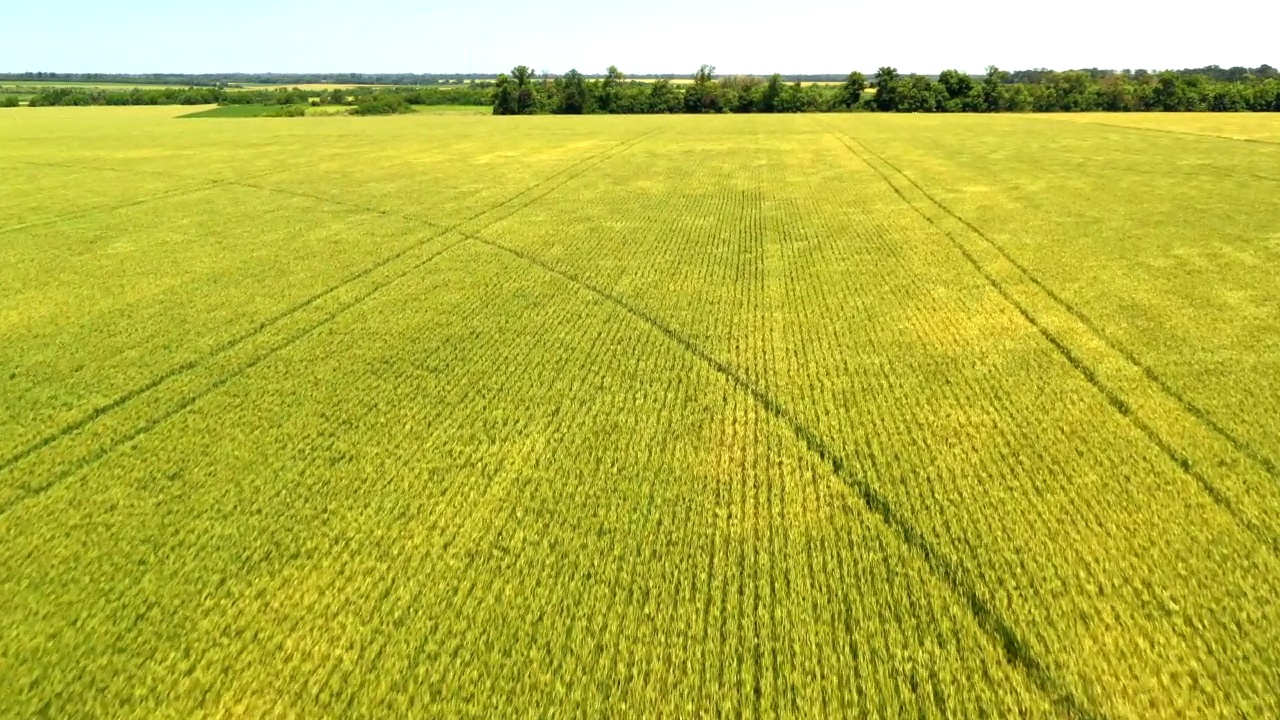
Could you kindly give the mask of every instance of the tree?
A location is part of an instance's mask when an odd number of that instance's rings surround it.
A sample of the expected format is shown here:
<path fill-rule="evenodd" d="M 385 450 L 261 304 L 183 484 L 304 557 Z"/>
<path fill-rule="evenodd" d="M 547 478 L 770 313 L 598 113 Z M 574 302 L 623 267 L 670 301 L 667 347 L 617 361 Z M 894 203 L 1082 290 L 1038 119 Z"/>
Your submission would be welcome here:
<path fill-rule="evenodd" d="M 530 68 L 524 65 L 519 65 L 512 69 L 511 79 L 515 84 L 514 94 L 515 98 L 515 114 L 532 114 L 536 105 L 536 98 L 532 84 L 533 72 Z"/>
<path fill-rule="evenodd" d="M 1002 97 L 1003 109 L 1012 112 L 1024 112 L 1031 111 L 1034 106 L 1034 100 L 1026 84 L 1012 84 L 1007 87 Z"/>
<path fill-rule="evenodd" d="M 987 67 L 987 71 L 980 89 L 981 109 L 986 112 L 998 112 L 1008 109 L 1005 99 L 1004 86 L 1009 77 L 1007 73 L 993 65 Z"/>
<path fill-rule="evenodd" d="M 858 104 L 866 88 L 867 82 L 866 77 L 861 73 L 856 71 L 849 74 L 844 83 L 841 87 L 839 97 L 839 105 L 845 108 L 851 108 Z"/>
<path fill-rule="evenodd" d="M 805 99 L 803 89 L 800 82 L 797 81 L 784 87 L 776 105 L 776 112 L 783 113 L 795 113 L 802 112 L 805 108 Z"/>
<path fill-rule="evenodd" d="M 495 81 L 493 115 L 512 115 L 517 114 L 517 110 L 515 90 L 511 81 L 506 74 L 499 74 Z"/>
<path fill-rule="evenodd" d="M 8 95 L 0 98 L 0 108 L 8 108 L 17 107 L 21 104 L 17 95 Z"/>
<path fill-rule="evenodd" d="M 601 84 L 599 96 L 599 103 L 601 111 L 608 113 L 616 111 L 621 91 L 620 86 L 625 80 L 625 75 L 615 66 L 611 65 L 607 70 L 606 75 Z"/>
<path fill-rule="evenodd" d="M 1099 80 L 1099 99 L 1103 110 L 1115 112 L 1128 112 L 1142 109 L 1141 108 L 1134 84 L 1127 75 L 1112 75 Z"/>
<path fill-rule="evenodd" d="M 773 113 L 778 112 L 778 107 L 783 91 L 783 82 L 780 74 L 775 73 L 769 79 L 761 95 L 760 111 L 767 113 Z"/>
<path fill-rule="evenodd" d="M 685 110 L 692 113 L 719 112 L 723 111 L 723 103 L 717 84 L 714 80 L 714 66 L 702 65 L 694 77 L 694 82 L 685 93 Z"/>
<path fill-rule="evenodd" d="M 1214 85 L 1209 92 L 1209 110 L 1216 112 L 1235 112 L 1247 110 L 1249 105 L 1249 98 L 1245 84 L 1227 82 Z"/>
<path fill-rule="evenodd" d="M 722 105 L 726 110 L 737 113 L 751 113 L 762 109 L 763 97 L 764 84 L 758 77 L 747 75 L 735 75 L 721 78 L 717 83 Z"/>
<path fill-rule="evenodd" d="M 946 99 L 946 93 L 942 86 L 925 76 L 913 75 L 899 81 L 897 88 L 897 112 L 935 112 L 942 108 Z"/>
<path fill-rule="evenodd" d="M 588 102 L 588 95 L 585 80 L 581 74 L 575 68 L 555 80 L 556 102 L 553 111 L 562 114 L 581 114 L 586 110 Z"/>
<path fill-rule="evenodd" d="M 968 75 L 952 69 L 942 71 L 939 77 L 938 83 L 945 93 L 945 99 L 943 103 L 943 109 L 949 112 L 962 112 L 968 110 L 968 101 L 975 85 L 973 79 Z"/>
<path fill-rule="evenodd" d="M 901 77 L 895 67 L 880 67 L 875 76 L 875 86 L 876 90 L 873 100 L 876 110 L 890 112 L 898 109 L 898 88 Z"/>
<path fill-rule="evenodd" d="M 651 85 L 648 101 L 648 108 L 650 112 L 663 114 L 681 112 L 684 106 L 684 97 L 682 91 L 674 86 L 666 79 L 659 79 Z"/>
<path fill-rule="evenodd" d="M 1150 101 L 1156 109 L 1171 112 L 1185 109 L 1186 102 L 1184 94 L 1183 80 L 1178 74 L 1166 70 L 1158 75 L 1150 97 Z"/>

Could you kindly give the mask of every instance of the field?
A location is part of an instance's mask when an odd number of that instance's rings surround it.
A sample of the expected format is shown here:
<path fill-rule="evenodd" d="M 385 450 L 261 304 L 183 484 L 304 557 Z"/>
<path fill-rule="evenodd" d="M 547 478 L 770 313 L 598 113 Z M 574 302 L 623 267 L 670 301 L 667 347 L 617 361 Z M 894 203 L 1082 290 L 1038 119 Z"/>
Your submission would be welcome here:
<path fill-rule="evenodd" d="M 227 105 L 213 107 L 203 106 L 196 110 L 182 114 L 180 118 L 255 118 L 276 117 L 280 116 L 282 105 Z M 429 105 L 413 105 L 415 113 L 435 115 L 492 115 L 492 109 L 482 106 Z M 336 105 L 304 106 L 306 116 L 331 116 L 349 113 L 353 107 Z"/>
<path fill-rule="evenodd" d="M 185 108 L 183 114 L 178 118 L 258 118 L 279 116 L 285 106 L 277 105 L 243 104 L 241 105 L 207 106 L 201 106 L 197 109 Z"/>
<path fill-rule="evenodd" d="M 1280 116 L 939 116 L 405 117 L 173 122 L 177 108 L 51 108 L 0 113 L 0 676 L 0 716 L 468 716 L 1273 717 L 1280 711 Z"/>
<path fill-rule="evenodd" d="M 26 80 L 11 80 L 7 81 L 0 81 L 0 86 L 9 87 L 50 88 L 60 87 L 94 89 L 92 88 L 111 89 L 128 89 L 139 88 L 144 89 L 185 88 L 189 85 L 149 84 L 111 82 L 85 82 Z"/>

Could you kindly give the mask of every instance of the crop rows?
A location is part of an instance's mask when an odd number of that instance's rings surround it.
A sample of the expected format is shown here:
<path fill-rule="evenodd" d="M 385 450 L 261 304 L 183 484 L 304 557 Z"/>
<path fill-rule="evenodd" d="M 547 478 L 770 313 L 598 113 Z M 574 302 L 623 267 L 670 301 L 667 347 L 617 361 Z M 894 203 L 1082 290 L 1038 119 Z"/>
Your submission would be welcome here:
<path fill-rule="evenodd" d="M 977 274 L 939 231 L 921 222 L 890 222 L 904 210 L 888 189 L 864 166 L 855 199 L 840 196 L 838 181 L 816 181 L 806 189 L 786 188 L 794 204 L 778 218 L 782 239 L 758 257 L 803 248 L 795 262 L 733 275 L 730 282 L 716 283 L 720 260 L 713 248 L 693 241 L 683 227 L 656 251 L 632 233 L 611 242 L 595 228 L 583 228 L 585 244 L 637 249 L 680 265 L 700 294 L 730 296 L 754 276 L 779 277 L 785 297 L 776 305 L 796 313 L 771 329 L 764 320 L 782 313 L 757 311 L 756 338 L 776 337 L 781 353 L 763 369 L 741 354 L 744 342 L 730 334 L 742 313 L 720 315 L 712 301 L 687 304 L 668 267 L 653 277 L 610 277 L 616 268 L 643 269 L 653 262 L 600 257 L 607 285 L 648 289 L 641 313 L 676 319 L 696 306 L 706 325 L 722 324 L 729 341 L 726 360 L 739 366 L 744 376 L 772 369 L 785 388 L 770 393 L 801 412 L 811 426 L 883 488 L 903 487 L 903 513 L 984 588 L 984 602 L 1001 609 L 1026 636 L 1033 655 L 1083 697 L 1104 678 L 1134 690 L 1135 666 L 1150 660 L 1153 675 L 1183 659 L 1175 684 L 1224 673 L 1245 682 L 1224 696 L 1204 698 L 1205 708 L 1262 696 L 1270 679 L 1254 653 L 1265 655 L 1270 639 L 1238 645 L 1231 630 L 1262 607 L 1275 612 L 1255 578 L 1274 575 L 1275 561 L 1263 539 L 1242 531 L 1156 444 L 1130 425 L 1024 317 Z M 1092 577 L 1133 576 L 1136 558 L 1153 584 L 1111 589 L 1075 587 L 1083 565 Z M 1230 642 L 1212 653 L 1229 667 L 1202 667 L 1205 638 L 1197 628 L 1216 622 Z M 1159 712 L 1170 688 L 1126 698 L 1111 686 L 1124 703 L 1111 710 Z M 568 263 L 588 266 L 597 256 L 565 242 L 561 232 L 545 242 Z M 778 172 L 760 187 L 784 188 L 789 178 L 804 180 L 824 162 L 797 158 L 792 173 Z M 1264 486 L 1252 485 L 1254 492 L 1239 502 L 1256 519 L 1275 506 Z M 883 206 L 858 214 L 845 225 L 832 207 L 864 207 L 872 200 L 867 185 L 880 185 Z M 1224 562 L 1237 566 L 1240 585 L 1230 591 L 1212 585 Z M 723 213 L 695 205 L 678 213 L 683 217 L 740 217 L 729 200 Z M 568 205 L 618 207 L 631 218 L 623 197 L 595 196 Z M 1194 608 L 1174 620 L 1149 621 L 1153 606 Z M 697 194 L 676 174 L 660 183 L 682 198 Z M 1235 606 L 1243 616 L 1221 616 L 1222 601 L 1239 593 L 1251 598 Z M 959 280 L 922 277 L 921 268 L 949 267 Z M 991 445 L 965 447 L 950 438 L 975 433 Z M 847 287 L 849 278 L 866 278 L 846 297 L 822 295 Z M 901 283 L 892 273 L 894 256 L 904 256 Z M 566 225 L 553 216 L 536 224 L 550 228 Z M 1250 631 L 1269 638 L 1269 619 Z M 804 366 L 785 373 L 786 354 Z M 685 332 L 692 339 L 702 335 L 696 319 Z M 1097 706 L 1117 699 L 1101 697 L 1087 701 Z M 838 145 L 828 139 L 828 153 L 839 155 Z M 1049 598 L 1029 594 L 1057 588 Z M 1140 628 L 1119 635 L 1116 625 Z M 887 335 L 867 328 L 885 323 Z M 1157 657 L 1144 648 L 1161 643 Z M 1081 653 L 1082 642 L 1100 650 Z M 1254 674 L 1229 668 L 1255 667 Z M 1172 566 L 1184 577 L 1169 578 Z"/>
<path fill-rule="evenodd" d="M 1266 467 L 1172 394 L 1196 394 L 1179 376 L 1144 373 L 1150 347 L 1122 345 L 1064 290 L 926 182 L 942 164 L 894 154 L 914 137 L 910 117 L 868 129 L 847 118 L 530 118 L 502 133 L 474 118 L 338 119 L 244 130 L 253 172 L 218 174 L 218 186 L 130 206 L 126 194 L 10 232 L 33 314 L 7 314 L 5 366 L 32 373 L 38 353 L 65 359 L 24 383 L 0 457 L 0 599 L 0 709 L 19 716 L 45 709 L 90 714 L 775 715 L 1131 717 L 1274 714 L 1280 704 L 1280 560 L 1275 551 L 1277 490 Z M 132 169 L 141 198 L 164 190 L 147 179 L 184 173 L 147 153 L 96 156 L 84 149 L 45 159 L 6 151 L 68 180 Z M 215 153 L 223 130 L 155 127 L 158 145 Z M 340 151 L 314 172 L 267 167 L 323 137 Z M 94 242 L 118 236 L 161 258 L 129 271 Z M 219 205 L 232 238 L 219 244 L 215 223 L 181 223 L 195 204 Z M 39 265 L 38 244 L 57 249 L 70 276 L 58 280 Z M 187 267 L 150 296 L 144 274 Z M 112 282 L 127 299 L 89 313 Z M 79 307 L 81 321 L 53 321 Z"/>

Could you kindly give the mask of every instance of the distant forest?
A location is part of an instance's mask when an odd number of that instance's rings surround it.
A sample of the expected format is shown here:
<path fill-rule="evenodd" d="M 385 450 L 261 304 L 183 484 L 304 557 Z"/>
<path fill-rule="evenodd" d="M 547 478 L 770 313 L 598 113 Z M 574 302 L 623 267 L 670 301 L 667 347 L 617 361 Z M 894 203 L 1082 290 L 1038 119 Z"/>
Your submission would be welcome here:
<path fill-rule="evenodd" d="M 341 73 L 337 74 L 237 73 L 203 74 L 156 73 L 144 74 L 24 72 L 20 73 L 0 73 L 0 82 L 15 83 L 29 82 L 96 83 L 201 87 L 225 87 L 239 85 L 298 85 L 311 84 L 428 86 L 494 81 L 498 75 L 494 73 L 443 74 L 439 73 Z M 1186 76 L 1199 75 L 1218 82 L 1240 82 L 1252 78 L 1266 79 L 1280 77 L 1280 70 L 1265 64 L 1257 68 L 1236 67 L 1224 68 L 1214 65 L 1201 68 L 1172 70 L 1175 74 Z M 844 72 L 823 74 L 784 74 L 780 76 L 784 82 L 819 83 L 840 83 L 848 77 Z M 1037 83 L 1056 73 L 1048 69 L 1032 69 L 1008 72 L 1005 79 L 1008 83 Z M 1113 75 L 1131 76 L 1157 73 L 1149 70 L 1110 70 L 1090 68 L 1077 70 L 1096 80 Z M 690 80 L 691 74 L 660 74 L 632 75 L 635 80 Z M 592 74 L 582 74 L 586 79 L 603 79 L 608 73 Z M 925 76 L 937 81 L 939 75 Z"/>
<path fill-rule="evenodd" d="M 1266 65 L 1255 68 L 1209 66 L 1204 68 L 1156 72 L 1144 70 L 1025 70 L 1008 73 L 992 66 L 980 77 L 949 69 L 936 75 L 902 74 L 892 67 L 882 67 L 874 74 L 784 76 L 716 75 L 714 67 L 704 66 L 691 76 L 627 76 L 614 66 L 598 76 L 572 70 L 555 76 L 523 65 L 498 76 L 474 74 L 299 74 L 143 75 L 38 73 L 0 74 L 0 83 L 16 83 L 15 87 L 0 90 L 0 106 L 20 104 L 15 89 L 24 93 L 30 106 L 260 104 L 283 105 L 349 105 L 357 115 L 408 112 L 416 105 L 492 106 L 496 115 L 540 114 L 745 113 L 843 112 L 850 111 L 910 112 L 1280 111 L 1280 70 Z M 321 84 L 367 87 L 321 89 L 292 87 Z M 73 87 L 98 83 L 136 87 Z"/>
<path fill-rule="evenodd" d="M 494 114 L 671 113 L 759 112 L 772 113 L 864 111 L 897 112 L 1059 112 L 1104 111 L 1280 111 L 1280 74 L 1268 64 L 1251 70 L 1242 68 L 1219 72 L 1223 80 L 1195 71 L 1121 71 L 1079 70 L 1060 72 L 1039 70 L 1010 73 L 991 66 L 982 77 L 947 69 L 937 76 L 903 75 L 891 67 L 882 67 L 870 78 L 856 71 L 833 83 L 790 81 L 778 73 L 768 78 L 736 75 L 717 77 L 713 66 L 703 66 L 689 82 L 678 84 L 665 80 L 634 82 L 612 66 L 603 78 L 588 77 L 572 70 L 556 78 L 535 75 L 528 66 L 519 66 L 493 81 Z"/>

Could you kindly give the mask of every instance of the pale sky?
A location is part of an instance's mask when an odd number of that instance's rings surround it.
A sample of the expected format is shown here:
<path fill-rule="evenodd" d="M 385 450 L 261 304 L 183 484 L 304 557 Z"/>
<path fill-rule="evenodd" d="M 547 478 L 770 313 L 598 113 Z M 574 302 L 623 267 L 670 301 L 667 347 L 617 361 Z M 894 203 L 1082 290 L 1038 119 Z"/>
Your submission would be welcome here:
<path fill-rule="evenodd" d="M 692 73 L 702 63 L 714 64 L 720 73 L 841 73 L 893 65 L 903 72 L 934 73 L 949 67 L 980 74 L 989 63 L 1006 69 L 1099 67 L 1164 69 L 1215 65 L 1280 66 L 1280 0 L 1227 0 L 1215 4 L 1112 0 L 1081 0 L 1052 4 L 1015 0 L 871 2 L 856 0 L 727 1 L 651 0 L 633 5 L 567 0 L 549 2 L 401 0 L 231 0 L 186 2 L 175 0 L 0 0 L 0 72 L 45 71 L 72 72 L 499 72 L 521 63 L 558 73 L 573 68 L 592 74 L 616 63 L 625 73 Z"/>

